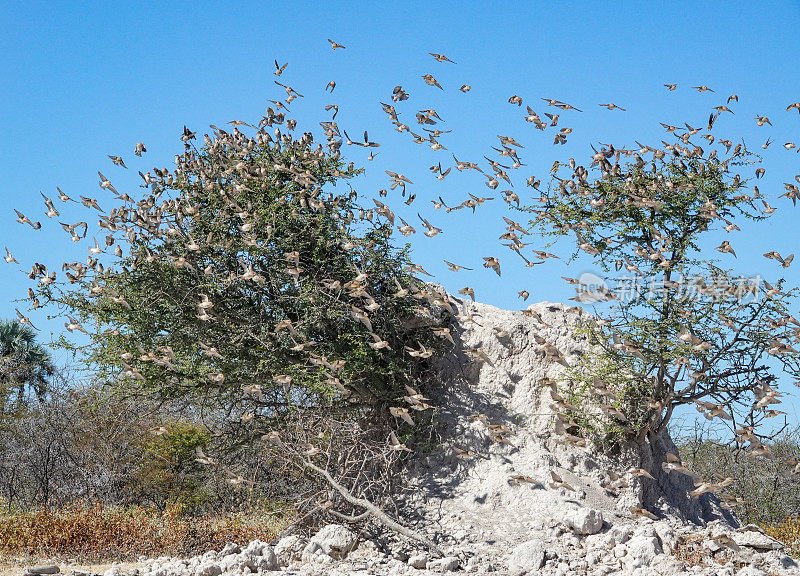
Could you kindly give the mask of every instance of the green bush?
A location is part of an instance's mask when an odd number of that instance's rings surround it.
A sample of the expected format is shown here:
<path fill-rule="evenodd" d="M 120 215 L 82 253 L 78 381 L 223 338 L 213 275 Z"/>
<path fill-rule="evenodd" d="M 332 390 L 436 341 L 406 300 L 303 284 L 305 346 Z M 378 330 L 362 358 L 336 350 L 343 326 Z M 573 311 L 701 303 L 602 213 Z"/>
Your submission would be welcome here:
<path fill-rule="evenodd" d="M 652 383 L 638 374 L 631 358 L 608 350 L 597 349 L 582 357 L 580 361 L 563 372 L 556 383 L 556 390 L 574 409 L 561 411 L 569 420 L 571 433 L 591 441 L 597 446 L 606 449 L 611 449 L 642 426 L 646 419 L 648 394 L 652 391 Z M 592 332 L 588 325 L 574 328 L 575 338 L 592 338 Z M 603 411 L 602 406 L 614 408 L 624 415 L 624 420 Z"/>
<path fill-rule="evenodd" d="M 131 490 L 151 500 L 162 510 L 172 505 L 184 509 L 197 510 L 201 509 L 215 498 L 210 487 L 203 482 L 208 475 L 208 469 L 197 462 L 197 448 L 207 448 L 211 438 L 211 432 L 194 423 L 183 420 L 172 422 L 145 437 L 140 444 L 143 450 L 141 461 L 133 475 Z"/>

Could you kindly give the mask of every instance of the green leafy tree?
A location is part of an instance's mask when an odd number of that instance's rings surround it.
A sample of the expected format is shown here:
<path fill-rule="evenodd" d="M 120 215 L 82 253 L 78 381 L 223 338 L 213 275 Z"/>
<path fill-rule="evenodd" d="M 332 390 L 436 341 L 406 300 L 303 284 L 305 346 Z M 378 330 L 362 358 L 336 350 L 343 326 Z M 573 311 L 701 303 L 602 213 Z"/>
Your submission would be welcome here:
<path fill-rule="evenodd" d="M 438 345 L 451 339 L 443 310 L 453 314 L 447 295 L 413 276 L 422 269 L 410 262 L 409 249 L 392 244 L 395 214 L 377 198 L 365 207 L 349 182 L 361 172 L 339 156 L 342 143 L 334 123 L 323 123 L 328 146 L 316 143 L 309 132 L 294 138 L 296 122 L 270 109 L 256 127 L 239 122 L 231 133 L 215 127 L 198 147 L 196 134 L 184 127 L 184 153 L 175 156 L 176 167 L 141 172 L 143 193 L 122 193 L 101 173 L 100 187 L 115 195 L 116 205 L 85 198 L 87 210 L 99 210 L 105 242 L 92 245 L 88 261 L 65 262 L 63 278 L 39 265 L 28 275 L 38 284 L 31 298 L 68 316 L 67 330 L 85 333 L 78 339 L 62 338 L 59 343 L 80 356 L 97 382 L 112 384 L 128 398 L 140 395 L 151 401 L 184 404 L 186 413 L 230 441 L 213 443 L 229 453 L 278 438 L 268 452 L 269 465 L 258 493 L 273 503 L 291 502 L 306 512 L 320 505 L 354 511 L 368 498 L 379 502 L 390 495 L 403 452 L 391 432 L 401 427 L 414 431 L 429 407 L 413 387 Z M 233 486 L 253 486 L 223 454 L 204 455 L 198 443 L 197 463 L 219 467 Z M 61 223 L 75 242 L 85 237 L 93 216 L 75 224 Z M 389 525 L 397 525 L 370 504 L 366 508 Z M 405 185 L 398 174 L 394 186 Z M 286 123 L 286 133 L 275 127 Z M 331 498 L 331 486 L 340 494 Z"/>
<path fill-rule="evenodd" d="M 346 182 L 360 172 L 342 161 L 332 140 L 327 151 L 307 134 L 296 140 L 290 133 L 271 136 L 267 128 L 277 120 L 270 116 L 250 137 L 237 128 L 232 134 L 218 129 L 201 148 L 194 147 L 195 134 L 185 130 L 185 150 L 173 171 L 157 168 L 143 175 L 145 192 L 140 200 L 117 193 L 120 204 L 100 219 L 109 232 L 108 253 L 116 241 L 116 261 L 102 265 L 109 254 L 97 254 L 98 262 L 67 264 L 67 284 L 51 283 L 39 289 L 44 298 L 67 308 L 81 320 L 74 330 L 92 322 L 96 327 L 87 346 L 75 347 L 106 381 L 125 380 L 128 386 L 161 398 L 190 398 L 201 405 L 228 410 L 234 420 L 260 422 L 263 428 L 279 428 L 283 418 L 296 411 L 359 414 L 377 410 L 386 421 L 392 421 L 386 408 L 406 394 L 403 385 L 413 382 L 418 363 L 403 347 L 430 346 L 436 336 L 416 320 L 422 305 L 437 298 L 413 277 L 407 250 L 395 248 L 390 241 L 394 215 L 379 201 L 372 210 L 359 205 L 356 192 Z M 126 255 L 119 243 L 130 247 Z"/>
<path fill-rule="evenodd" d="M 50 355 L 36 340 L 35 331 L 15 320 L 9 321 L 2 320 L 0 324 L 0 415 L 20 406 L 25 398 L 26 391 L 31 391 L 40 398 L 46 393 L 48 380 L 55 372 Z"/>
<path fill-rule="evenodd" d="M 594 288 L 584 279 L 574 279 L 579 286 L 579 301 L 605 301 L 602 320 L 587 327 L 607 366 L 624 366 L 634 380 L 621 390 L 608 385 L 608 379 L 589 377 L 589 398 L 607 422 L 641 442 L 649 434 L 659 434 L 666 427 L 676 407 L 692 404 L 707 417 L 724 419 L 741 440 L 760 450 L 759 425 L 775 414 L 773 403 L 779 402 L 776 380 L 781 371 L 795 378 L 800 374 L 796 349 L 798 320 L 789 314 L 788 304 L 796 290 L 782 290 L 782 281 L 772 285 L 762 280 L 737 277 L 707 252 L 709 234 L 736 231 L 736 219 L 765 220 L 774 210 L 755 187 L 749 190 L 746 179 L 735 170 L 757 162 L 740 144 L 725 160 L 697 146 L 676 144 L 660 149 L 645 147 L 632 153 L 607 148 L 595 153 L 588 169 L 572 161 L 558 166 L 551 190 L 539 199 L 539 204 L 526 208 L 537 215 L 531 224 L 545 236 L 571 236 L 577 245 L 571 259 L 588 254 L 606 275 Z M 734 258 L 734 247 L 726 240 L 715 249 L 726 258 Z M 612 290 L 610 286 L 614 270 L 626 275 Z M 565 415 L 566 430 L 570 431 L 570 416 Z"/>

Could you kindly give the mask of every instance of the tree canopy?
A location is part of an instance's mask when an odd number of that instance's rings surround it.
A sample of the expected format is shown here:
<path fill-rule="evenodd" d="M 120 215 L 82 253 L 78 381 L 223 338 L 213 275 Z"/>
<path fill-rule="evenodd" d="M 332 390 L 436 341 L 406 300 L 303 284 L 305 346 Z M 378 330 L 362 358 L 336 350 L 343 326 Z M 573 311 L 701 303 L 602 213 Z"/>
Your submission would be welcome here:
<path fill-rule="evenodd" d="M 55 370 L 49 352 L 36 342 L 36 335 L 33 329 L 15 320 L 9 321 L 3 319 L 0 323 L 0 414 L 4 414 L 14 406 L 19 406 L 28 390 L 41 397 L 46 393 L 48 380 Z"/>
<path fill-rule="evenodd" d="M 73 347 L 110 382 L 119 377 L 139 389 L 166 398 L 185 396 L 243 418 L 275 420 L 293 410 L 340 406 L 384 407 L 403 400 L 404 385 L 413 383 L 418 358 L 432 354 L 433 333 L 413 319 L 438 297 L 415 279 L 407 249 L 395 248 L 390 241 L 394 215 L 379 201 L 372 210 L 359 205 L 356 193 L 346 182 L 359 172 L 351 165 L 345 166 L 335 146 L 326 151 L 307 134 L 300 137 L 266 131 L 275 119 L 267 117 L 250 137 L 237 127 L 232 133 L 217 129 L 198 149 L 194 132 L 184 131 L 185 150 L 173 171 L 157 168 L 143 175 L 144 196 L 138 200 L 115 190 L 120 204 L 100 219 L 110 234 L 89 265 L 68 263 L 67 284 L 42 284 L 40 294 L 77 315 L 69 329 L 81 330 L 92 321 L 89 347 Z M 105 267 L 100 261 L 113 247 L 117 259 Z"/>
<path fill-rule="evenodd" d="M 738 276 L 704 251 L 709 233 L 738 231 L 737 219 L 765 220 L 774 211 L 755 186 L 750 192 L 737 168 L 755 163 L 758 159 L 739 144 L 725 160 L 696 146 L 683 146 L 677 142 L 662 149 L 643 146 L 639 150 L 625 151 L 604 148 L 594 154 L 590 167 L 599 178 L 590 181 L 592 172 L 574 161 L 560 166 L 549 193 L 527 210 L 537 213 L 531 224 L 545 236 L 574 236 L 576 247 L 573 258 L 587 253 L 607 276 L 599 286 L 584 285 L 581 279 L 568 279 L 579 287 L 578 300 L 610 302 L 608 309 L 597 310 L 602 319 L 588 328 L 603 350 L 604 362 L 626 376 L 625 401 L 620 403 L 623 390 L 605 390 L 608 380 L 588 370 L 590 396 L 601 409 L 594 420 L 609 420 L 639 439 L 664 429 L 676 407 L 692 403 L 705 417 L 726 419 L 739 437 L 750 441 L 752 449 L 762 449 L 758 434 L 752 431 L 764 420 L 777 415 L 772 404 L 780 402 L 775 383 L 778 368 L 791 377 L 800 377 L 798 354 L 791 344 L 797 341 L 799 322 L 787 308 L 797 289 L 782 291 L 782 280 L 773 285 L 759 277 Z M 724 239 L 715 250 L 732 259 L 736 250 Z M 614 271 L 623 275 L 611 289 Z M 564 177 L 563 168 L 572 171 Z"/>

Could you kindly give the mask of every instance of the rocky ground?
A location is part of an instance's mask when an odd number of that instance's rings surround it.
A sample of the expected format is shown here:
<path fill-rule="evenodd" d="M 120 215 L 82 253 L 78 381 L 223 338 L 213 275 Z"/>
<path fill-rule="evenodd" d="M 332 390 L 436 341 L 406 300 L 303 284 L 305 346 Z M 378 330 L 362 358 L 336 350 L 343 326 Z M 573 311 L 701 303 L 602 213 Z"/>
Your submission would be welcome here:
<path fill-rule="evenodd" d="M 136 569 L 109 568 L 105 576 L 136 572 L 141 576 L 238 576 L 252 573 L 394 575 L 420 576 L 445 573 L 484 573 L 571 576 L 690 574 L 744 576 L 800 574 L 798 564 L 785 553 L 782 545 L 753 526 L 741 526 L 711 493 L 692 499 L 693 481 L 686 475 L 660 469 L 666 452 L 677 453 L 667 434 L 625 447 L 613 460 L 567 442 L 553 434 L 554 413 L 548 388 L 541 385 L 591 350 L 588 341 L 577 338 L 573 327 L 584 317 L 580 309 L 547 303 L 533 304 L 527 313 L 507 311 L 468 301 L 455 302 L 460 321 L 452 328 L 457 351 L 443 360 L 431 404 L 438 406 L 441 424 L 435 448 L 418 455 L 407 479 L 401 522 L 435 540 L 444 558 L 400 536 L 378 541 L 361 536 L 344 526 L 329 524 L 309 539 L 293 534 L 271 544 L 257 541 L 186 559 L 161 558 L 144 562 Z M 645 469 L 654 479 L 629 473 L 636 469 Z"/>

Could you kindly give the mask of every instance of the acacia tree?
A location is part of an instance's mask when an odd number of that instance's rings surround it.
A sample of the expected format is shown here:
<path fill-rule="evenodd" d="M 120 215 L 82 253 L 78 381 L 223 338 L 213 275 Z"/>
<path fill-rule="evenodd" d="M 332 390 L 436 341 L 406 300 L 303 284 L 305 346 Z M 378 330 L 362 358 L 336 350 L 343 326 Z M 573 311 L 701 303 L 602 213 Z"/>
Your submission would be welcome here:
<path fill-rule="evenodd" d="M 113 235 L 122 232 L 132 249 L 110 267 L 73 265 L 66 291 L 54 283 L 41 289 L 53 300 L 80 314 L 80 328 L 90 320 L 99 326 L 88 348 L 88 360 L 103 370 L 103 376 L 121 375 L 139 383 L 141 387 L 166 397 L 193 392 L 221 406 L 244 399 L 262 415 L 274 416 L 291 407 L 310 407 L 351 396 L 366 404 L 395 401 L 415 369 L 402 345 L 431 341 L 430 331 L 406 327 L 416 313 L 417 302 L 408 290 L 419 290 L 419 283 L 410 275 L 408 253 L 390 245 L 390 222 L 357 205 L 355 190 L 333 195 L 322 188 L 357 175 L 358 171 L 314 145 L 309 134 L 295 141 L 289 134 L 273 139 L 262 128 L 255 137 L 221 131 L 200 150 L 188 145 L 175 171 L 154 169 L 156 176 L 145 175 L 148 193 L 138 203 L 126 195 L 117 195 L 124 203 L 100 221 Z"/>
<path fill-rule="evenodd" d="M 604 149 L 594 154 L 589 169 L 572 162 L 560 166 L 549 192 L 527 210 L 537 214 L 531 224 L 546 236 L 572 236 L 577 244 L 572 258 L 588 253 L 606 276 L 606 285 L 593 288 L 579 285 L 579 300 L 607 301 L 601 320 L 586 327 L 602 352 L 570 374 L 584 380 L 585 399 L 600 409 L 573 428 L 608 429 L 609 424 L 642 442 L 648 434 L 660 434 L 678 406 L 692 404 L 707 417 L 727 420 L 740 441 L 748 441 L 755 452 L 763 451 L 759 425 L 777 413 L 772 405 L 780 401 L 776 381 L 779 369 L 795 379 L 800 373 L 797 351 L 791 345 L 797 341 L 799 321 L 788 313 L 788 304 L 796 289 L 782 290 L 782 280 L 773 285 L 758 278 L 739 278 L 708 254 L 706 237 L 718 228 L 730 233 L 738 229 L 736 219 L 765 220 L 775 210 L 734 170 L 757 161 L 740 145 L 727 159 L 719 159 L 717 150 L 707 153 L 700 147 L 677 143 L 660 149 L 644 146 L 639 151 Z M 625 373 L 624 386 L 609 386 L 609 373 Z M 728 240 L 715 249 L 731 259 L 736 253 Z M 612 272 L 628 274 L 612 291 L 608 286 Z M 564 178 L 563 167 L 573 171 Z"/>
<path fill-rule="evenodd" d="M 438 321 L 426 312 L 431 304 L 446 304 L 444 296 L 416 280 L 407 250 L 395 248 L 390 240 L 395 215 L 378 201 L 375 209 L 363 207 L 347 181 L 360 173 L 338 155 L 339 142 L 330 137 L 327 151 L 307 133 L 299 138 L 268 129 L 284 117 L 270 113 L 249 136 L 238 128 L 231 133 L 216 128 L 198 149 L 194 132 L 184 131 L 185 152 L 176 158 L 177 168 L 142 173 L 144 193 L 139 199 L 118 192 L 105 178 L 100 186 L 115 192 L 119 205 L 102 215 L 99 224 L 109 232 L 104 249 L 97 245 L 88 264 L 67 263 L 67 282 L 49 282 L 38 287 L 40 298 L 73 314 L 67 329 L 87 331 L 89 345 L 63 344 L 80 352 L 101 380 L 125 382 L 125 388 L 165 399 L 188 398 L 198 407 L 228 414 L 225 430 L 249 442 L 268 431 L 284 438 L 282 457 L 328 469 L 341 482 L 368 494 L 370 473 L 384 489 L 399 453 L 387 444 L 388 432 L 412 421 L 408 409 L 427 407 L 406 389 L 440 340 L 430 328 Z M 369 463 L 363 456 L 377 452 L 387 456 Z"/>

